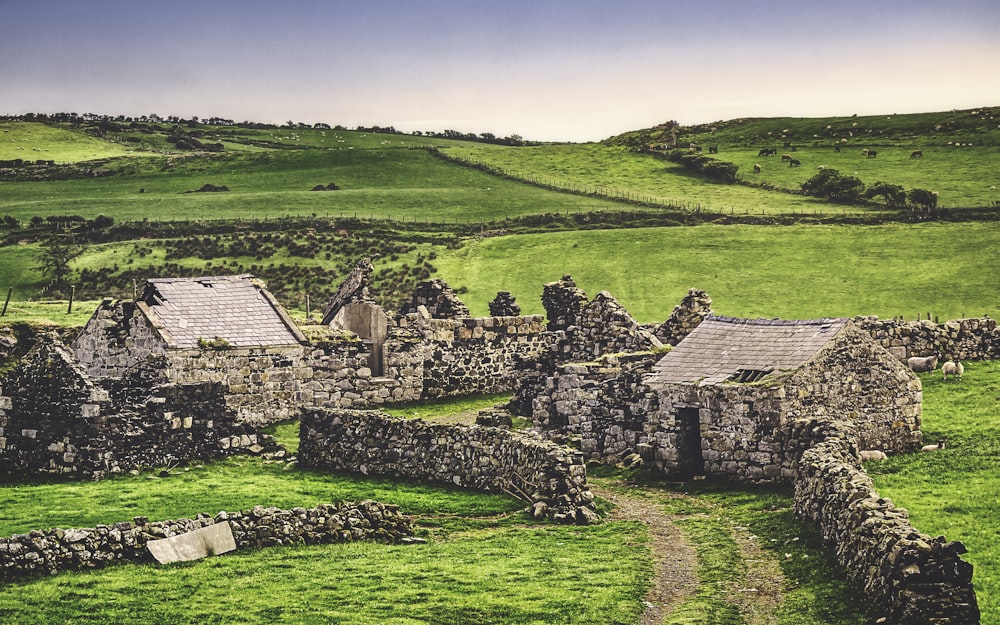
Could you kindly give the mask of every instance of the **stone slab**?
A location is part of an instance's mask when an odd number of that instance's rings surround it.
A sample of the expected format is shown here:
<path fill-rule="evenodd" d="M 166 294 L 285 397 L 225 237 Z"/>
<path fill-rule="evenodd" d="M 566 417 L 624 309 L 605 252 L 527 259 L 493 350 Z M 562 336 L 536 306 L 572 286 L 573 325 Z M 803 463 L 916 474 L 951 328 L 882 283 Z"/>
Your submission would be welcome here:
<path fill-rule="evenodd" d="M 222 522 L 164 539 L 149 541 L 146 546 L 158 563 L 163 564 L 201 559 L 213 555 L 218 555 L 236 550 L 236 544 L 229 522 Z"/>

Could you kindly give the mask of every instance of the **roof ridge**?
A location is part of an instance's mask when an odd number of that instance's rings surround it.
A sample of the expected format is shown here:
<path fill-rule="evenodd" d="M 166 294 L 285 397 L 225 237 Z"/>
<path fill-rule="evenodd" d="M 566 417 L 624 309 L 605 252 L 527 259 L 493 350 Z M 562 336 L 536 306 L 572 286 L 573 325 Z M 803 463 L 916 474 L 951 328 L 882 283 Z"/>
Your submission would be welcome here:
<path fill-rule="evenodd" d="M 712 320 L 727 323 L 749 325 L 774 326 L 789 325 L 787 326 L 800 325 L 823 325 L 838 322 L 846 323 L 850 319 L 841 317 L 827 317 L 815 319 L 797 320 L 790 320 L 778 318 L 757 318 L 753 319 L 747 318 L 732 317 L 719 315 L 709 315 L 704 320 Z"/>

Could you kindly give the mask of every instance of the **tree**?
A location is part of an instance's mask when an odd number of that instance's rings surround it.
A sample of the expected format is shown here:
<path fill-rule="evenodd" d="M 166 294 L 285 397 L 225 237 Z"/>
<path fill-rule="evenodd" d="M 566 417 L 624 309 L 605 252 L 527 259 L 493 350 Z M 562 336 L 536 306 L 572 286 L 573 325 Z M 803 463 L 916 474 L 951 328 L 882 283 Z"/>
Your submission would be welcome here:
<path fill-rule="evenodd" d="M 702 166 L 701 170 L 703 174 L 710 178 L 729 183 L 735 183 L 738 169 L 738 166 L 730 162 L 722 161 L 711 159 Z"/>
<path fill-rule="evenodd" d="M 929 212 L 936 208 L 938 197 L 936 192 L 923 189 L 911 189 L 908 193 L 907 198 L 910 203 Z"/>
<path fill-rule="evenodd" d="M 61 234 L 54 234 L 42 243 L 38 267 L 46 279 L 50 281 L 55 288 L 65 287 L 71 274 L 70 261 L 82 254 L 85 248 L 74 241 L 69 235 Z"/>
<path fill-rule="evenodd" d="M 887 207 L 891 209 L 897 209 L 904 208 L 906 204 L 906 193 L 904 189 L 901 185 L 892 184 L 881 181 L 877 181 L 866 189 L 863 196 L 868 199 L 872 199 L 881 196 Z"/>
<path fill-rule="evenodd" d="M 807 195 L 826 198 L 833 201 L 852 203 L 858 202 L 864 189 L 864 184 L 858 177 L 841 175 L 837 169 L 826 168 L 821 170 L 801 185 L 802 192 Z"/>

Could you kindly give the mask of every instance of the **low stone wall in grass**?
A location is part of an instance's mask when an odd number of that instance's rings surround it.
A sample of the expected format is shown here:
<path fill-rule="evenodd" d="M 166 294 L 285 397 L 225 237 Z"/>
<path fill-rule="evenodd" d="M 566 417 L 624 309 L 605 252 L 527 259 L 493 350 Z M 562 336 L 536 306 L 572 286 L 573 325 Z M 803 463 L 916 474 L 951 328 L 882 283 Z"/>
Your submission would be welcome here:
<path fill-rule="evenodd" d="M 878 494 L 871 479 L 860 466 L 854 432 L 846 424 L 824 423 L 814 427 L 818 443 L 802 453 L 795 485 L 795 511 L 798 516 L 817 525 L 824 539 L 834 547 L 838 561 L 851 581 L 886 612 L 890 622 L 908 625 L 971 625 L 980 623 L 978 605 L 972 583 L 972 565 L 959 558 L 967 549 L 959 542 L 949 542 L 942 536 L 934 538 L 921 533 L 911 525 L 906 511 Z"/>
<path fill-rule="evenodd" d="M 995 320 L 987 317 L 950 320 L 939 324 L 929 320 L 905 321 L 894 319 L 881 320 L 877 317 L 861 317 L 856 319 L 862 329 L 870 333 L 874 339 L 888 349 L 893 355 L 902 360 L 908 357 L 938 355 L 939 363 L 949 359 L 962 360 L 986 360 L 1000 358 L 1000 333 Z"/>
<path fill-rule="evenodd" d="M 493 427 L 435 424 L 395 417 L 372 411 L 330 410 L 307 409 L 302 412 L 298 458 L 301 466 L 422 479 L 490 492 L 506 493 L 531 503 L 530 513 L 537 518 L 546 517 L 558 522 L 585 524 L 598 519 L 593 507 L 593 497 L 587 485 L 585 464 L 581 453 L 531 435 Z"/>
<path fill-rule="evenodd" d="M 412 519 L 400 513 L 397 507 L 371 501 L 357 503 L 326 504 L 311 508 L 283 509 L 259 506 L 240 512 L 221 512 L 213 516 L 200 514 L 194 518 L 152 522 L 138 516 L 132 521 L 81 529 L 59 529 L 35 530 L 0 540 L 0 580 L 9 580 L 43 574 L 55 574 L 65 570 L 102 568 L 108 565 L 127 562 L 154 562 L 146 545 L 149 541 L 167 538 L 223 522 L 229 522 L 238 549 L 301 544 L 312 545 L 367 540 L 395 543 L 412 536 Z"/>

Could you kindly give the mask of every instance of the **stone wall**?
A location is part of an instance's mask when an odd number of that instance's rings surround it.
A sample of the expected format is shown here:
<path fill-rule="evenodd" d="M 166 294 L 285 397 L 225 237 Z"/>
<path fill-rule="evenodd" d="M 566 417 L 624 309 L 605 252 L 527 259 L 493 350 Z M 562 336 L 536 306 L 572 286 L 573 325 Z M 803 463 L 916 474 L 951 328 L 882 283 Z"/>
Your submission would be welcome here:
<path fill-rule="evenodd" d="M 452 320 L 421 319 L 417 314 L 399 319 L 400 326 L 416 328 L 423 338 L 416 351 L 422 354 L 422 398 L 434 398 L 475 394 L 499 393 L 510 390 L 513 384 L 512 371 L 518 359 L 540 352 L 548 346 L 548 338 L 544 333 L 543 317 L 537 316 L 467 318 Z"/>
<path fill-rule="evenodd" d="M 169 381 L 177 384 L 210 383 L 221 384 L 225 390 L 226 407 L 234 413 L 238 420 L 255 425 L 263 425 L 291 418 L 297 413 L 297 394 L 302 384 L 313 378 L 313 370 L 303 363 L 304 349 L 300 346 L 283 347 L 182 349 L 167 351 L 165 376 Z"/>
<path fill-rule="evenodd" d="M 640 451 L 646 439 L 648 415 L 655 413 L 656 397 L 640 380 L 660 355 L 648 353 L 602 357 L 595 363 L 561 365 L 555 374 L 544 379 L 545 390 L 533 395 L 530 414 L 533 424 L 544 434 L 556 440 L 568 439 L 578 446 L 587 460 L 596 460 L 615 464 Z"/>
<path fill-rule="evenodd" d="M 947 542 L 944 537 L 933 538 L 917 531 L 910 523 L 906 511 L 879 496 L 870 477 L 861 468 L 855 443 L 856 433 L 849 425 L 813 422 L 810 428 L 816 437 L 815 444 L 803 453 L 795 483 L 795 511 L 798 516 L 817 525 L 826 541 L 833 546 L 838 560 L 853 584 L 882 607 L 891 622 L 904 624 L 965 625 L 978 624 L 980 615 L 972 582 L 972 566 L 959 557 L 967 551 L 960 542 Z"/>
<path fill-rule="evenodd" d="M 89 376 L 96 379 L 129 377 L 138 368 L 153 362 L 162 362 L 167 353 L 166 344 L 157 334 L 154 328 L 142 314 L 138 304 L 131 302 L 112 303 L 111 299 L 105 298 L 97 308 L 87 326 L 69 346 Z"/>
<path fill-rule="evenodd" d="M 1000 358 L 1000 332 L 997 328 L 995 320 L 988 318 L 975 318 L 952 320 L 939 324 L 926 320 L 920 321 L 880 320 L 876 317 L 859 317 L 854 320 L 879 343 L 901 360 L 915 356 L 938 355 L 940 363 L 948 359 L 965 360 L 983 360 Z"/>
<path fill-rule="evenodd" d="M 420 307 L 424 307 L 433 319 L 456 319 L 469 317 L 470 313 L 466 305 L 457 297 L 452 289 L 443 280 L 434 279 L 419 283 L 409 301 L 401 307 L 399 314 L 404 315 L 416 313 Z"/>
<path fill-rule="evenodd" d="M 193 519 L 148 522 L 143 516 L 132 521 L 97 526 L 92 528 L 35 530 L 0 540 L 0 579 L 8 580 L 37 575 L 51 575 L 67 570 L 89 569 L 127 562 L 154 562 L 146 546 L 147 542 L 181 534 L 218 523 L 229 522 L 238 549 L 301 544 L 312 545 L 367 540 L 395 543 L 412 536 L 412 519 L 401 514 L 397 507 L 369 501 L 288 510 L 259 506 L 240 512 L 220 512 L 214 516 L 199 514 Z"/>
<path fill-rule="evenodd" d="M 67 349 L 55 338 L 36 346 L 4 381 L 0 394 L 0 469 L 9 472 L 51 474 L 98 479 L 114 473 L 174 464 L 192 459 L 213 459 L 247 449 L 264 442 L 250 426 L 237 423 L 226 409 L 222 386 L 213 383 L 151 386 L 130 380 L 106 381 L 107 386 L 93 382 Z"/>
<path fill-rule="evenodd" d="M 548 322 L 547 329 L 551 331 L 565 330 L 571 326 L 576 325 L 578 317 L 583 307 L 587 302 L 587 297 L 584 291 L 577 287 L 571 276 L 567 274 L 563 276 L 561 280 L 543 285 L 542 302 Z"/>
<path fill-rule="evenodd" d="M 536 517 L 546 517 L 560 522 L 587 523 L 595 519 L 592 495 L 587 487 L 586 470 L 581 453 L 527 434 L 489 427 L 434 424 L 388 416 L 377 412 L 304 409 L 301 419 L 298 460 L 301 466 L 421 479 L 496 493 L 503 492 L 531 503 L 530 511 Z"/>
<path fill-rule="evenodd" d="M 676 345 L 707 317 L 712 314 L 712 299 L 706 292 L 692 288 L 682 300 L 680 304 L 675 307 L 668 319 L 654 328 L 654 334 L 665 345 Z"/>

